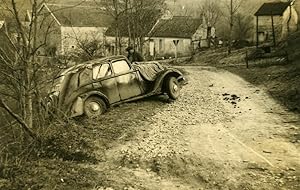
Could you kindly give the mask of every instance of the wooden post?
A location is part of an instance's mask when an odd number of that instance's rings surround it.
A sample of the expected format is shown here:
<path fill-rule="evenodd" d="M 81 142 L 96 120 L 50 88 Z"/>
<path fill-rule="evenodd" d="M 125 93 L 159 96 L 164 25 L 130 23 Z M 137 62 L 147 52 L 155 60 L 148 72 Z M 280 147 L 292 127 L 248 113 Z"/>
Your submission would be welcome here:
<path fill-rule="evenodd" d="M 246 55 L 245 59 L 246 63 L 246 68 L 248 69 L 249 68 L 248 57 L 248 51 L 246 49 Z"/>
<path fill-rule="evenodd" d="M 256 47 L 258 47 L 259 43 L 258 29 L 258 23 L 259 19 L 258 21 L 258 16 L 256 16 Z"/>
<path fill-rule="evenodd" d="M 276 40 L 275 35 L 274 23 L 273 14 L 271 11 L 271 15 L 272 29 L 273 41 L 273 45 L 275 48 L 276 44 Z"/>
<path fill-rule="evenodd" d="M 177 50 L 178 52 L 177 48 L 177 44 L 175 47 L 175 60 L 177 60 Z"/>

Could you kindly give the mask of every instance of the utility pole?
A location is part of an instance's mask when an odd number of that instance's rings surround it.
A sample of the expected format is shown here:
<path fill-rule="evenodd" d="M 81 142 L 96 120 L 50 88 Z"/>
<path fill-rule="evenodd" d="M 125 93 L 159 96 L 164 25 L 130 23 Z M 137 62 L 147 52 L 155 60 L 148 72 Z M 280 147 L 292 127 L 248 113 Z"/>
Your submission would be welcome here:
<path fill-rule="evenodd" d="M 233 10 L 233 0 L 230 0 L 230 30 L 229 39 L 228 54 L 231 54 L 232 38 L 233 23 L 233 13 L 234 15 Z"/>

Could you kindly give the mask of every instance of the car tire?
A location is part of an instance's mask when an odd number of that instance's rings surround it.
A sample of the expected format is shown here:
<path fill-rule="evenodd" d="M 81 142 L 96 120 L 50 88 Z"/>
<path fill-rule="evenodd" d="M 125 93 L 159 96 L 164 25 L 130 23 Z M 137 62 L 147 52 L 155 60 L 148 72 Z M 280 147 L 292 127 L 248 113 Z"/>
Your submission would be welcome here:
<path fill-rule="evenodd" d="M 103 114 L 105 111 L 106 113 L 107 108 L 106 104 L 102 98 L 94 96 L 90 96 L 92 97 L 87 98 L 84 103 L 84 112 L 86 116 L 90 118 L 95 117 L 96 117 Z"/>
<path fill-rule="evenodd" d="M 175 100 L 179 97 L 180 93 L 180 86 L 176 78 L 172 76 L 170 77 L 168 77 L 165 84 L 166 84 L 166 93 L 168 94 L 169 98 Z"/>

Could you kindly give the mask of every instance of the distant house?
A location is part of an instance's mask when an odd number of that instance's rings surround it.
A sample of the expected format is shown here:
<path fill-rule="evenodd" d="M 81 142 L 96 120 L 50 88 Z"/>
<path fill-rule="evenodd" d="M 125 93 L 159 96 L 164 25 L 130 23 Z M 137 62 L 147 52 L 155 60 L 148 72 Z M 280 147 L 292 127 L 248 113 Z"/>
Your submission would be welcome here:
<path fill-rule="evenodd" d="M 149 35 L 150 41 L 150 52 L 152 52 L 157 56 L 174 56 L 176 48 L 178 56 L 190 55 L 193 51 L 199 48 L 209 46 L 208 41 L 209 38 L 215 38 L 215 31 L 213 27 L 208 27 L 201 19 L 197 19 L 187 16 L 171 16 L 171 17 L 159 20 L 152 30 Z"/>
<path fill-rule="evenodd" d="M 147 48 L 148 43 L 147 38 L 151 30 L 161 16 L 160 10 L 154 9 L 143 9 L 133 12 L 129 13 L 125 14 L 125 13 L 120 15 L 117 21 L 114 22 L 108 29 L 105 34 L 106 38 L 106 47 L 109 54 L 115 54 L 116 52 L 115 41 L 116 43 L 116 36 L 120 37 L 119 38 L 119 44 L 121 47 L 121 55 L 129 44 L 141 48 L 144 54 L 148 54 L 148 46 Z"/>
<path fill-rule="evenodd" d="M 79 48 L 80 44 L 89 41 L 98 41 L 99 43 L 104 42 L 104 34 L 107 29 L 112 23 L 112 18 L 106 14 L 104 10 L 100 10 L 94 7 L 84 6 L 73 6 L 54 4 L 48 4 L 44 3 L 41 7 L 39 11 L 39 19 L 40 27 L 38 31 L 40 33 L 38 41 L 39 44 L 42 44 L 46 42 L 46 46 L 41 54 L 59 54 L 63 55 L 73 51 Z"/>
<path fill-rule="evenodd" d="M 289 33 L 297 30 L 298 19 L 298 15 L 295 9 L 294 5 L 288 2 L 272 2 L 268 3 L 265 3 L 259 8 L 255 14 L 256 18 L 256 38 L 257 44 L 264 42 L 276 42 L 281 40 L 287 37 Z"/>

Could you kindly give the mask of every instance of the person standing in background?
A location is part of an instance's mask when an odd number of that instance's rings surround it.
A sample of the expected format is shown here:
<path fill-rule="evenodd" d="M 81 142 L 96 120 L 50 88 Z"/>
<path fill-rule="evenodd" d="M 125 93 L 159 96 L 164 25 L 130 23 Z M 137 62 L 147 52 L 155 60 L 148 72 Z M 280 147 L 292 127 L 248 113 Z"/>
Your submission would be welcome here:
<path fill-rule="evenodd" d="M 135 62 L 139 62 L 144 61 L 143 57 L 139 54 L 141 53 L 136 52 L 133 47 L 130 46 L 126 48 L 126 50 L 128 53 L 127 57 L 128 59 L 131 63 Z"/>

